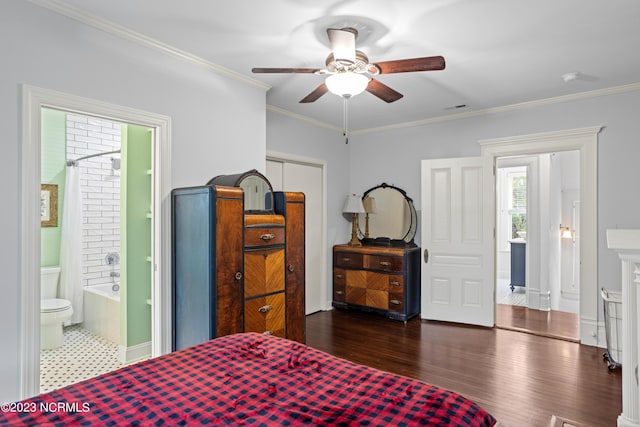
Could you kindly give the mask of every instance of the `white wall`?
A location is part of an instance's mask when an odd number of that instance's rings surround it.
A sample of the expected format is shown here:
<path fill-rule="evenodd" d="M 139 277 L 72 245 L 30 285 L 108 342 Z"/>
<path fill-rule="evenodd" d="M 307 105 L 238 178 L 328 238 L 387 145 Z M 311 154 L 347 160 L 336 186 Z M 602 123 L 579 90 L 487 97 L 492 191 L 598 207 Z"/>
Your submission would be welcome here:
<path fill-rule="evenodd" d="M 19 398 L 20 339 L 19 335 L 20 303 L 20 227 L 21 223 L 20 156 L 20 84 L 26 84 L 170 116 L 172 128 L 171 178 L 173 187 L 205 184 L 214 175 L 264 168 L 266 135 L 265 91 L 262 87 L 215 74 L 211 70 L 114 36 L 39 7 L 28 1 L 3 2 L 0 17 L 0 55 L 3 59 L 0 77 L 0 144 L 4 160 L 0 175 L 4 208 L 0 210 L 0 266 L 3 296 L 0 302 L 0 340 L 3 350 L 0 356 L 0 401 L 10 401 Z"/>

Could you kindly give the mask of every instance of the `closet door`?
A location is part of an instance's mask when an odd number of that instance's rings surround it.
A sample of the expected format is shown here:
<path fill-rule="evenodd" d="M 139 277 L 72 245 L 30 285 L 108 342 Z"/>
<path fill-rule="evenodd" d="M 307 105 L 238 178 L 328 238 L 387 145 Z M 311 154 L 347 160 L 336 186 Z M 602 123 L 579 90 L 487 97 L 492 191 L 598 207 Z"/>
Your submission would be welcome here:
<path fill-rule="evenodd" d="M 305 196 L 305 210 L 304 214 L 306 227 L 304 240 L 305 250 L 305 269 L 306 273 L 305 284 L 305 314 L 310 314 L 324 309 L 327 302 L 328 294 L 326 283 L 326 274 L 327 268 L 324 241 L 325 243 L 324 218 L 325 212 L 323 182 L 323 170 L 321 165 L 317 165 L 299 162 L 279 161 L 267 160 L 266 174 L 275 191 L 302 192 Z"/>

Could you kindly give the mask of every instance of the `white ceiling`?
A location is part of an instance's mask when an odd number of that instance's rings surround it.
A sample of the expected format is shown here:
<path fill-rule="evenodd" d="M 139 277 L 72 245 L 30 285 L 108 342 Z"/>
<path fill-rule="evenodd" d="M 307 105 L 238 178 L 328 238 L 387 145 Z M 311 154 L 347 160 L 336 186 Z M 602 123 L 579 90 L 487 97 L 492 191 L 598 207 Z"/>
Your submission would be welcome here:
<path fill-rule="evenodd" d="M 405 95 L 390 105 L 366 92 L 349 100 L 349 128 L 355 130 L 387 126 L 630 84 L 640 82 L 640 0 L 401 0 L 312 0 L 235 0 L 226 2 L 206 0 L 34 0 L 41 3 L 54 2 L 59 6 L 68 6 L 119 25 L 271 86 L 267 96 L 267 104 L 341 128 L 343 123 L 342 100 L 329 92 L 312 104 L 301 104 L 297 102 L 323 82 L 324 76 L 309 74 L 251 74 L 251 67 L 322 67 L 330 51 L 326 33 L 328 27 L 354 26 L 360 30 L 356 46 L 367 54 L 371 62 L 440 55 L 446 59 L 446 70 L 377 76 L 379 80 Z M 579 73 L 577 79 L 565 83 L 561 75 L 572 72 Z M 467 107 L 452 110 L 459 104 Z"/>

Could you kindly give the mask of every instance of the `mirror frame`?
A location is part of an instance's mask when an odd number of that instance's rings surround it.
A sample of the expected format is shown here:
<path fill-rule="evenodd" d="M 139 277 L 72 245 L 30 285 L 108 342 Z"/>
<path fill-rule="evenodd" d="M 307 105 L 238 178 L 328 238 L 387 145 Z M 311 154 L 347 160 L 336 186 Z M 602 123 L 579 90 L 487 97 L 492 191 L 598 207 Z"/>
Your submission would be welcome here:
<path fill-rule="evenodd" d="M 358 232 L 360 240 L 363 245 L 394 246 L 416 246 L 414 240 L 417 230 L 417 213 L 412 198 L 409 197 L 404 190 L 393 185 L 391 185 L 384 182 L 365 191 L 362 197 L 363 203 L 366 197 L 373 191 L 381 188 L 395 190 L 399 192 L 404 198 L 410 210 L 410 223 L 409 228 L 403 237 L 399 239 L 394 239 L 386 236 L 364 237 L 364 233 L 361 229 L 363 222 L 359 220 L 364 217 L 365 214 L 360 214 L 358 220 Z"/>
<path fill-rule="evenodd" d="M 255 169 L 253 169 L 242 173 L 229 175 L 219 175 L 214 177 L 207 182 L 207 185 L 214 186 L 241 187 L 241 183 L 246 179 L 252 177 L 257 177 L 263 180 L 268 186 L 269 194 L 271 194 L 271 208 L 261 209 L 246 209 L 246 197 L 244 200 L 244 214 L 275 214 L 275 201 L 273 188 L 269 180 L 262 174 Z M 267 206 L 266 201 L 264 206 Z"/>

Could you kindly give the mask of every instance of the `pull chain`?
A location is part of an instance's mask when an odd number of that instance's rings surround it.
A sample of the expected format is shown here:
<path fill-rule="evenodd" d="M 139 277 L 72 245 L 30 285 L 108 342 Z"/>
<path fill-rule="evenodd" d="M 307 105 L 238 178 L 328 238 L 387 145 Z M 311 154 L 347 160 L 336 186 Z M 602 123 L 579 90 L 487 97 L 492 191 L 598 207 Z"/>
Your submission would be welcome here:
<path fill-rule="evenodd" d="M 348 131 L 348 100 L 350 97 L 350 95 L 343 95 L 343 135 L 345 138 L 345 144 L 348 144 L 349 140 Z"/>

